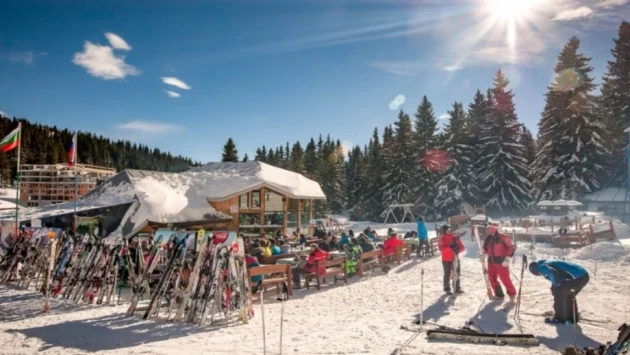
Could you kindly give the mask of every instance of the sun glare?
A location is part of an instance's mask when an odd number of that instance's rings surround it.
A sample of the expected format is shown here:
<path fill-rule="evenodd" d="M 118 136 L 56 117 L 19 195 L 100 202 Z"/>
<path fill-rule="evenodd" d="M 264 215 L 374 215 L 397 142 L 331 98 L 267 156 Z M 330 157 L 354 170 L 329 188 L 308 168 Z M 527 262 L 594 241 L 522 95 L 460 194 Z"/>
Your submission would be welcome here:
<path fill-rule="evenodd" d="M 505 21 L 515 21 L 528 16 L 530 12 L 538 0 L 489 0 L 487 5 L 490 12 L 497 17 Z"/>

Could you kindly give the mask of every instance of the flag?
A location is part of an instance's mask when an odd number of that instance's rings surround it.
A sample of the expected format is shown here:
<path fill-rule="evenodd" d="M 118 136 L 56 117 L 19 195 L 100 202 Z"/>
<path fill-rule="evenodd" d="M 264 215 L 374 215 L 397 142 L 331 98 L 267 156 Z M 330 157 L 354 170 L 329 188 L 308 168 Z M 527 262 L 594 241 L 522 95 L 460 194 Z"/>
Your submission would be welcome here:
<path fill-rule="evenodd" d="M 0 141 L 0 149 L 5 153 L 10 151 L 18 147 L 19 143 L 20 135 L 20 127 L 18 127 L 10 133 Z"/>
<path fill-rule="evenodd" d="M 76 162 L 77 146 L 77 137 L 76 132 L 71 142 L 70 149 L 69 147 L 68 154 L 68 159 L 67 157 L 68 162 L 68 166 L 75 166 Z"/>

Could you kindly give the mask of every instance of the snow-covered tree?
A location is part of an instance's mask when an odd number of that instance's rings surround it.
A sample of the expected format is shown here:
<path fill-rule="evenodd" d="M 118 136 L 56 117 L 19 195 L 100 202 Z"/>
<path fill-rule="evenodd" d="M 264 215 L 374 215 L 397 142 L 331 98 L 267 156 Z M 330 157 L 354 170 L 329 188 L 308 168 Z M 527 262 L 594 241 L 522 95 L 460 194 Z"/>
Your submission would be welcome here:
<path fill-rule="evenodd" d="M 432 210 L 433 203 L 437 193 L 436 184 L 437 178 L 436 177 L 437 173 L 426 158 L 438 145 L 437 129 L 438 125 L 438 121 L 434 113 L 432 105 L 426 96 L 424 96 L 415 114 L 413 138 L 414 137 L 413 145 L 416 157 L 416 179 L 413 187 L 416 207 L 419 212 L 424 213 L 428 210 Z"/>
<path fill-rule="evenodd" d="M 301 145 L 299 141 L 297 141 L 293 144 L 290 156 L 290 161 L 288 166 L 290 170 L 298 173 L 303 174 L 305 170 L 305 164 L 304 159 L 305 161 L 305 155 Z"/>
<path fill-rule="evenodd" d="M 489 115 L 490 106 L 489 102 L 481 91 L 477 90 L 474 97 L 473 102 L 470 103 L 468 109 L 468 122 L 470 129 L 470 146 L 473 150 L 473 152 L 478 152 L 482 150 L 483 146 L 483 133 L 484 135 L 483 127 L 487 127 L 487 119 Z M 474 178 L 474 182 L 477 187 L 481 186 L 481 172 L 483 171 L 480 160 L 483 155 L 479 154 L 471 154 Z M 476 204 L 484 204 L 485 202 L 480 193 L 478 193 L 477 198 L 466 202 Z"/>
<path fill-rule="evenodd" d="M 515 110 L 512 91 L 507 89 L 509 82 L 500 69 L 495 76 L 489 102 L 490 108 L 486 123 L 482 128 L 482 156 L 480 160 L 482 192 L 486 199 L 486 207 L 491 211 L 510 213 L 524 212 L 528 207 L 530 200 L 529 194 L 531 182 L 528 178 L 528 170 L 524 147 L 520 144 L 519 139 L 521 128 Z"/>
<path fill-rule="evenodd" d="M 475 198 L 478 192 L 474 177 L 471 155 L 472 148 L 469 144 L 471 138 L 467 120 L 466 114 L 461 103 L 455 102 L 448 114 L 450 115 L 449 122 L 444 131 L 447 143 L 446 152 L 448 156 L 448 167 L 437 184 L 438 189 L 438 193 L 435 199 L 435 205 L 442 216 L 449 216 L 458 214 L 461 204 Z"/>
<path fill-rule="evenodd" d="M 417 167 L 413 144 L 414 140 L 412 124 L 409 116 L 401 110 L 398 115 L 398 119 L 394 124 L 394 129 L 391 133 L 391 142 L 386 142 L 384 136 L 384 145 L 387 145 L 386 150 L 388 154 L 385 159 L 386 163 L 386 167 L 383 177 L 384 181 L 383 188 L 383 196 L 385 206 L 395 203 L 402 204 L 415 202 L 414 195 L 414 191 L 416 171 Z"/>
<path fill-rule="evenodd" d="M 614 40 L 615 45 L 612 50 L 613 60 L 608 62 L 608 69 L 603 78 L 602 92 L 600 102 L 600 117 L 604 118 L 607 126 L 607 131 L 610 135 L 611 141 L 612 153 L 608 169 L 610 172 L 614 172 L 624 160 L 625 156 L 624 149 L 628 146 L 627 135 L 624 130 L 630 126 L 630 23 L 625 21 L 619 26 L 618 38 Z M 618 185 L 622 185 L 626 181 L 627 169 L 621 168 L 614 181 Z"/>
<path fill-rule="evenodd" d="M 539 126 L 538 149 L 534 166 L 537 199 L 574 199 L 599 187 L 598 174 L 603 170 L 607 152 L 604 140 L 604 125 L 594 112 L 594 99 L 591 93 L 595 86 L 590 75 L 592 69 L 589 65 L 590 59 L 577 52 L 581 43 L 577 37 L 572 37 L 560 53 L 555 69 L 556 77 L 546 95 L 546 103 Z"/>

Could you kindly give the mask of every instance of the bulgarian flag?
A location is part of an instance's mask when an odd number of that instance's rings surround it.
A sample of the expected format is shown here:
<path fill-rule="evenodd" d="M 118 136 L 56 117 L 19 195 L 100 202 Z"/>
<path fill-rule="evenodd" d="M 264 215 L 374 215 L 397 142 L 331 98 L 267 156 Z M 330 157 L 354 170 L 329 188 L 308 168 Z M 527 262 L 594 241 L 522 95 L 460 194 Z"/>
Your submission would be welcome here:
<path fill-rule="evenodd" d="M 6 153 L 18 147 L 20 138 L 20 127 L 18 127 L 10 133 L 0 141 L 0 149 L 5 153 Z"/>

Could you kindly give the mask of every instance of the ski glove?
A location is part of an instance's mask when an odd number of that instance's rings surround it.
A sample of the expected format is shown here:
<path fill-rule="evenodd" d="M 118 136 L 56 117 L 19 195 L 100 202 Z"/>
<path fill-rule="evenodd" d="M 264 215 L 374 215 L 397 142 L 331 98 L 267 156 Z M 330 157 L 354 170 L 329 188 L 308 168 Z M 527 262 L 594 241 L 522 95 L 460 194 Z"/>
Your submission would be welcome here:
<path fill-rule="evenodd" d="M 503 267 L 508 268 L 510 264 L 512 258 L 510 257 L 505 257 L 505 258 L 502 264 Z"/>

